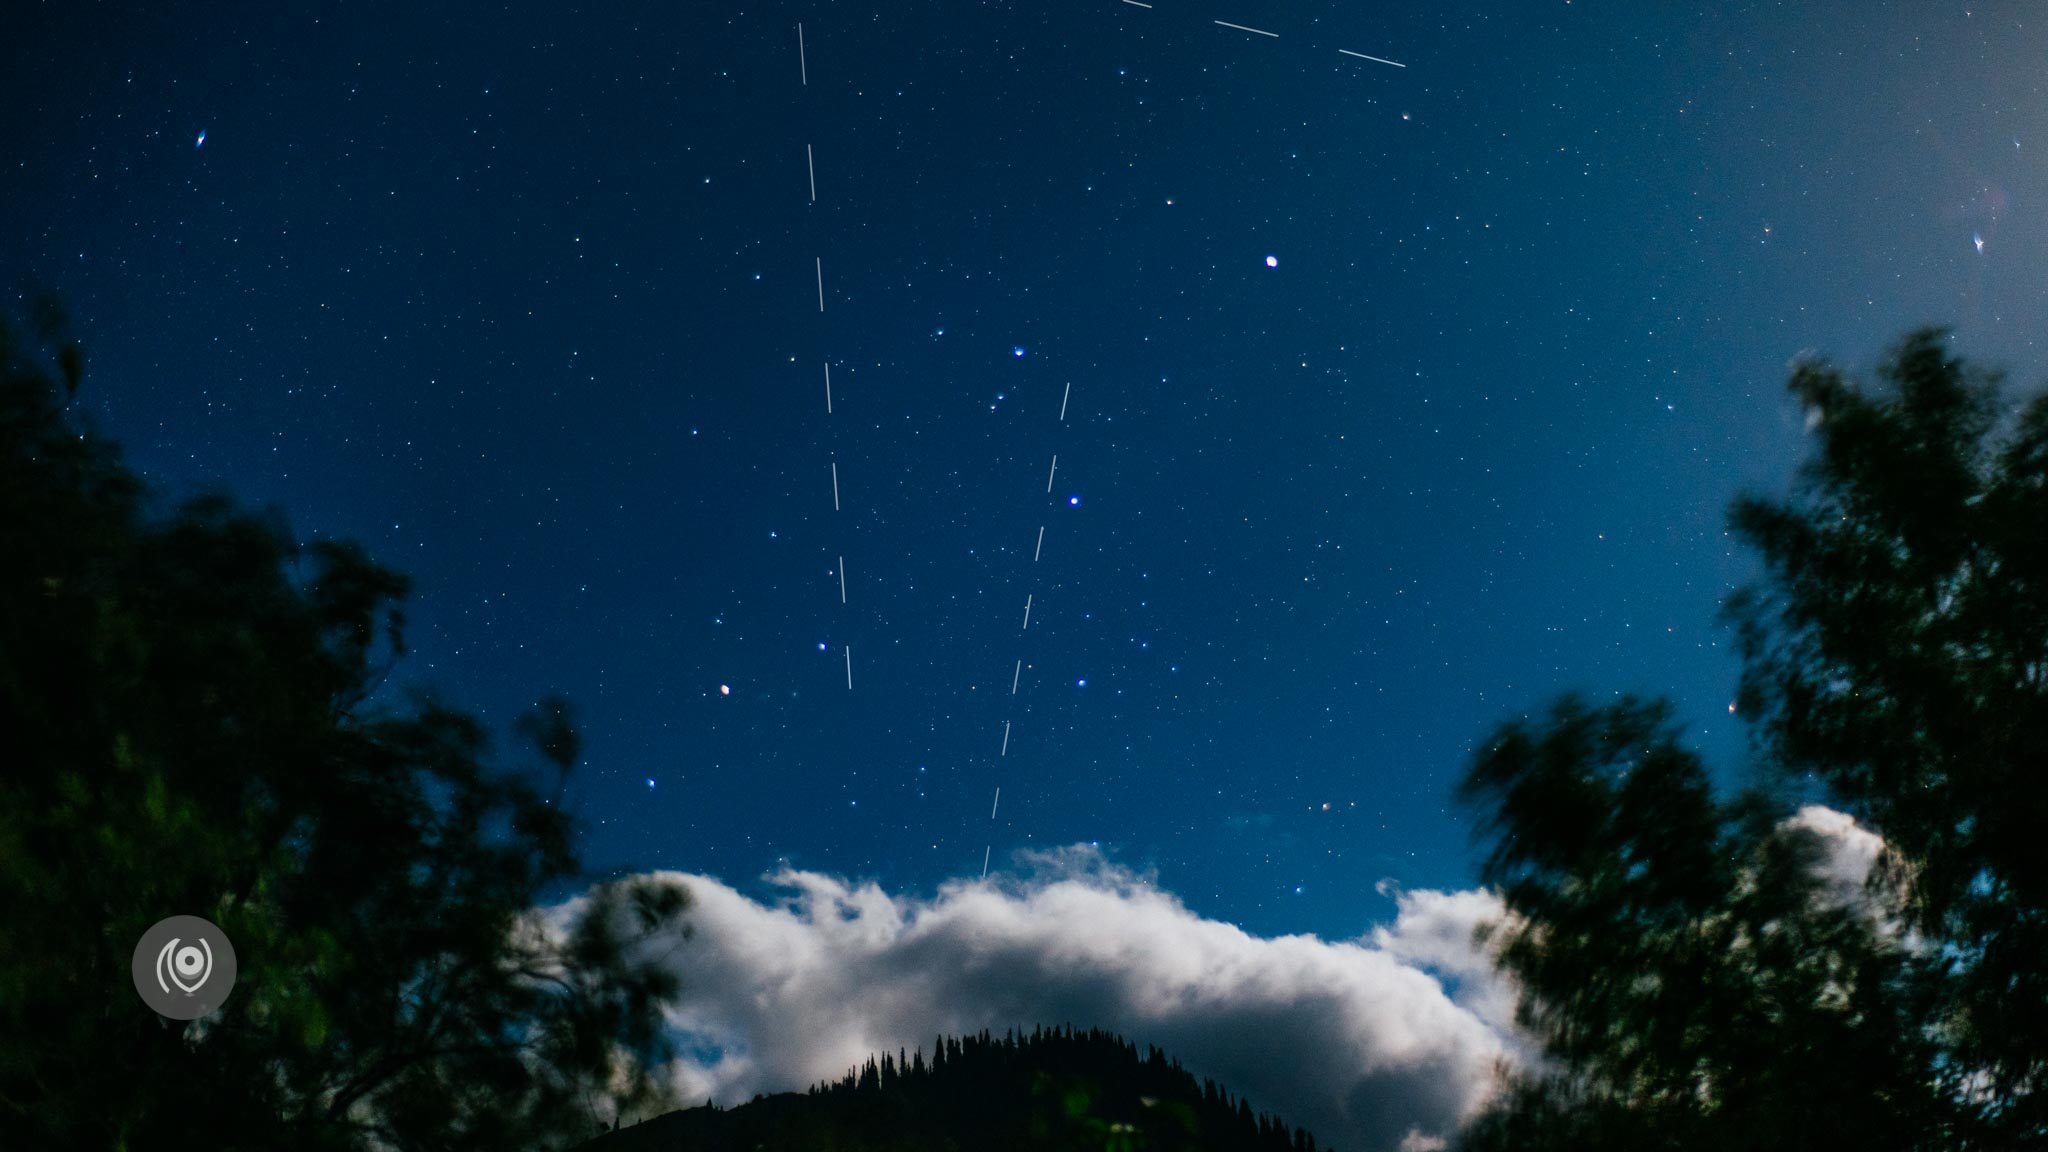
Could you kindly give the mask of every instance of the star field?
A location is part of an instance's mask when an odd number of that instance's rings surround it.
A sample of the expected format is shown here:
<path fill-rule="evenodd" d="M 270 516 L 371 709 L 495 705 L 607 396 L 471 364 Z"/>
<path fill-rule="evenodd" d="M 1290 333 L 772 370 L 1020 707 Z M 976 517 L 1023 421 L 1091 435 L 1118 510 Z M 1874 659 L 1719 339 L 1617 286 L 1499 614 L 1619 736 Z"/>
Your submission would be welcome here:
<path fill-rule="evenodd" d="M 216 485 L 287 510 L 300 532 L 353 536 L 414 578 L 407 676 L 500 724 L 549 690 L 576 704 L 588 756 L 573 795 L 599 868 L 678 867 L 744 883 L 781 861 L 925 889 L 1019 848 L 1096 843 L 1208 914 L 1260 931 L 1352 936 L 1393 907 L 1377 883 L 1459 887 L 1472 878 L 1469 831 L 1449 792 L 1475 739 L 1563 690 L 1667 692 L 1718 765 L 1739 773 L 1743 733 L 1725 708 L 1736 670 L 1715 606 L 1752 569 L 1724 532 L 1723 509 L 1739 489 L 1782 490 L 1805 447 L 1783 366 L 1806 347 L 1862 367 L 1914 323 L 1952 322 L 1964 347 L 2037 380 L 2044 289 L 2042 29 L 2023 5 L 1734 5 L 1701 12 L 1604 3 L 1274 7 L 1093 1 L 1052 11 L 992 4 L 561 9 L 545 5 L 86 8 L 36 3 L 0 51 L 9 145 L 0 205 L 0 267 L 66 298 L 90 358 L 81 404 L 170 493 Z"/>

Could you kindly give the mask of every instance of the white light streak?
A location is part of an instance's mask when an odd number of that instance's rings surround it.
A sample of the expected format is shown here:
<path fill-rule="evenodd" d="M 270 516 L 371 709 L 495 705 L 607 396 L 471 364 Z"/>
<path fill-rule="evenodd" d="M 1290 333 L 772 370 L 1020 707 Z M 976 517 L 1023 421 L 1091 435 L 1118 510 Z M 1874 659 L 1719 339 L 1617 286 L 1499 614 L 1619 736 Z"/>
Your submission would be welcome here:
<path fill-rule="evenodd" d="M 1339 49 L 1340 53 L 1401 68 L 1407 68 L 1405 64 L 1349 50 Z"/>

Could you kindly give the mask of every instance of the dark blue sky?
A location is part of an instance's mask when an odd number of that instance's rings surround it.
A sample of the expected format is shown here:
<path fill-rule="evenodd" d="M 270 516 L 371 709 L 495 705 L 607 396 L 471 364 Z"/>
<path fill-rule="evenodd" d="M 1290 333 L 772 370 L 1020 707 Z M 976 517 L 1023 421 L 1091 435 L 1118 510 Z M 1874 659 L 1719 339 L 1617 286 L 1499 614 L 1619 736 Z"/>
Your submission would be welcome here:
<path fill-rule="evenodd" d="M 1392 910 L 1374 882 L 1457 887 L 1473 879 L 1467 822 L 1448 794 L 1476 738 L 1567 688 L 1666 693 L 1731 775 L 1742 754 L 1718 599 L 1751 571 L 1722 528 L 1738 489 L 1783 490 L 1803 448 L 1784 366 L 1806 348 L 1862 369 L 1914 323 L 1954 323 L 1961 350 L 2039 379 L 2048 31 L 2019 4 L 1792 5 L 1179 3 L 630 5 L 118 4 L 15 3 L 0 45 L 0 272 L 68 300 L 90 355 L 82 404 L 168 492 L 218 485 L 287 510 L 301 533 L 352 536 L 415 578 L 408 679 L 503 723 L 545 691 L 572 697 L 588 738 L 576 795 L 594 865 L 707 871 L 744 884 L 780 860 L 920 891 L 1021 847 L 1095 841 L 1195 907 L 1255 931 L 1350 936 Z"/>

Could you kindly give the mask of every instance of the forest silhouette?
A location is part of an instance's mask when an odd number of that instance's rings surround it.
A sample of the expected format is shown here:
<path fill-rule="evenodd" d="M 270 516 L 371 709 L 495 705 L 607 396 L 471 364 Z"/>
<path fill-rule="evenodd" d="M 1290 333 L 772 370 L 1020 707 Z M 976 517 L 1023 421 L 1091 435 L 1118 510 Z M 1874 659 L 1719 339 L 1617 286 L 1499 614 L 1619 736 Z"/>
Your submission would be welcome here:
<path fill-rule="evenodd" d="M 933 1055 L 881 1056 L 838 1083 L 730 1109 L 679 1110 L 661 1066 L 675 1054 L 661 1014 L 688 978 L 662 961 L 691 909 L 686 889 L 642 879 L 592 884 L 558 799 L 581 752 L 567 702 L 545 697 L 517 727 L 528 754 L 501 754 L 480 721 L 427 696 L 383 690 L 404 655 L 404 578 L 349 542 L 298 543 L 282 518 L 214 494 L 167 509 L 72 405 L 86 366 L 58 308 L 43 303 L 24 333 L 0 324 L 0 878 L 11 943 L 0 955 L 0 1101 L 9 1147 L 411 1149 L 562 1148 L 617 1116 L 657 1117 L 598 1138 L 609 1149 L 689 1131 L 699 1147 L 1314 1149 L 1314 1141 L 1151 1052 L 1094 1030 L 941 1040 Z M 1754 733 L 1755 779 L 1731 794 L 1717 788 L 1662 700 L 1567 697 L 1478 741 L 1461 787 L 1488 852 L 1482 875 L 1510 910 L 1481 940 L 1520 991 L 1519 1018 L 1542 1058 L 1500 1071 L 1501 1092 L 1458 1140 L 1466 1149 L 2048 1148 L 2048 776 L 2048 398 L 2017 405 L 1931 328 L 1907 336 L 1866 389 L 1820 361 L 1797 365 L 1789 388 L 1809 414 L 1814 450 L 1790 498 L 1739 500 L 1730 525 L 1763 558 L 1765 577 L 1724 606 L 1745 668 L 1735 705 Z M 166 908 L 208 915 L 237 942 L 241 982 L 221 1012 L 187 1027 L 155 1016 L 129 987 L 128 951 Z M 1884 843 L 1866 884 L 1845 895 L 1802 805 L 1848 812 Z M 545 919 L 536 905 L 575 884 L 589 897 Z"/>
<path fill-rule="evenodd" d="M 708 1152 L 741 1152 L 759 1148 L 835 1148 L 843 1152 L 880 1152 L 895 1149 L 1079 1152 L 1213 1149 L 1234 1152 L 1317 1152 L 1314 1136 L 1233 1096 L 1209 1078 L 1200 1081 L 1155 1046 L 1141 1056 L 1135 1044 L 1100 1029 L 1075 1030 L 1071 1025 L 994 1036 L 988 1031 L 961 1037 L 937 1037 L 929 1063 L 921 1050 L 874 1056 L 838 1081 L 813 1086 L 808 1092 L 763 1095 L 730 1110 L 708 1104 L 620 1128 L 589 1145 L 590 1152 L 640 1152 L 684 1148 Z"/>

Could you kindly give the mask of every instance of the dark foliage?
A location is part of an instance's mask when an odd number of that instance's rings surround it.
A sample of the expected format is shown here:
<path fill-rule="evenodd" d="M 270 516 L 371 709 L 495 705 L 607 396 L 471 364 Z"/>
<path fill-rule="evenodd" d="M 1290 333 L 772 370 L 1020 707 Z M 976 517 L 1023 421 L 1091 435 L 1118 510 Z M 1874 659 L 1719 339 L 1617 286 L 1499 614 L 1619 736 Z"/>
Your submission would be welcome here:
<path fill-rule="evenodd" d="M 2048 394 L 2034 398 L 2001 430 L 1999 381 L 1947 355 L 1938 329 L 1909 336 L 1883 372 L 1891 395 L 1868 397 L 1823 364 L 1802 365 L 1790 384 L 1815 419 L 1820 442 L 1797 504 L 1748 499 L 1736 507 L 1733 524 L 1770 564 L 1772 595 L 1750 592 L 1730 607 L 1741 628 L 1746 667 L 1739 704 L 1786 772 L 1813 774 L 1846 808 L 1882 831 L 1888 845 L 1887 878 L 1928 943 L 1926 977 L 1942 999 L 1934 1025 L 1945 1044 L 1944 1076 L 1981 1096 L 1983 1118 L 2000 1140 L 2048 1142 L 2048 722 Z"/>
<path fill-rule="evenodd" d="M 1463 787 L 1464 798 L 1491 811 L 1495 845 L 1483 871 L 1514 913 L 1491 942 L 1522 990 L 1519 1022 L 1542 1040 L 1552 1067 L 1515 1078 L 1507 1097 L 1466 1136 L 1467 1147 L 1491 1149 L 1933 1147 L 1952 1129 L 1952 1112 L 1927 1073 L 1934 1052 L 1914 1029 L 1921 1010 L 1898 948 L 1877 929 L 1869 905 L 1826 892 L 1817 837 L 1802 827 L 1784 825 L 1757 794 L 1717 803 L 1701 762 L 1678 744 L 1664 705 L 1625 700 L 1597 709 L 1568 697 L 1539 725 L 1509 724 L 1476 759 Z"/>
<path fill-rule="evenodd" d="M 2048 862 L 2038 834 L 2048 810 L 2048 396 L 2002 419 L 1997 380 L 1947 355 L 1937 329 L 1908 336 L 1881 371 L 1888 393 L 1867 395 L 1822 363 L 1799 365 L 1789 387 L 1807 407 L 1819 444 L 1792 501 L 1739 500 L 1731 524 L 1765 558 L 1769 580 L 1729 601 L 1745 664 L 1737 708 L 1756 728 L 1767 786 L 1722 802 L 1657 705 L 1626 701 L 1599 710 L 1568 698 L 1541 725 L 1511 724 L 1486 743 L 1468 773 L 1463 796 L 1488 816 L 1487 880 L 1500 886 L 1513 915 L 1495 929 L 1501 965 L 1523 985 L 1522 1022 L 1542 1044 L 1548 1063 L 1510 1076 L 1508 1090 L 1466 1137 L 1470 1148 L 2007 1148 L 2048 1146 Z M 1813 837 L 1788 823 L 1791 791 L 1815 791 L 1883 835 L 1885 851 L 1868 891 L 1846 900 L 1825 890 Z"/>
<path fill-rule="evenodd" d="M 839 1081 L 796 1093 L 763 1096 L 729 1111 L 707 1105 L 623 1127 L 587 1145 L 588 1152 L 801 1152 L 827 1148 L 845 1152 L 1170 1152 L 1316 1152 L 1314 1137 L 1231 1097 L 1209 1080 L 1200 1082 L 1154 1047 L 1142 1058 L 1134 1045 L 1107 1032 L 1066 1027 L 993 1037 L 986 1031 L 962 1038 L 939 1037 L 929 1063 L 920 1051 L 872 1058 Z"/>
<path fill-rule="evenodd" d="M 578 877 L 569 819 L 556 800 L 578 753 L 565 704 L 546 701 L 524 727 L 540 754 L 526 770 L 494 766 L 476 720 L 424 698 L 378 705 L 377 686 L 403 651 L 402 578 L 346 542 L 296 543 L 279 517 L 244 513 L 217 495 L 158 516 L 115 448 L 65 415 L 84 364 L 54 308 L 37 309 L 38 345 L 0 327 L 0 824 L 0 901 L 9 922 L 0 967 L 0 1127 L 16 1148 L 513 1148 L 587 1134 L 607 1088 L 618 1083 L 643 1107 L 655 1090 L 637 1071 L 664 1053 L 656 1008 L 675 991 L 673 975 L 645 958 L 637 938 L 671 931 L 686 902 L 682 890 L 640 884 L 597 888 L 582 914 L 544 931 L 528 914 L 543 891 Z M 187 1026 L 156 1017 L 130 987 L 129 952 L 148 925 L 170 913 L 196 913 L 220 923 L 238 948 L 239 985 L 220 1013 Z"/>

